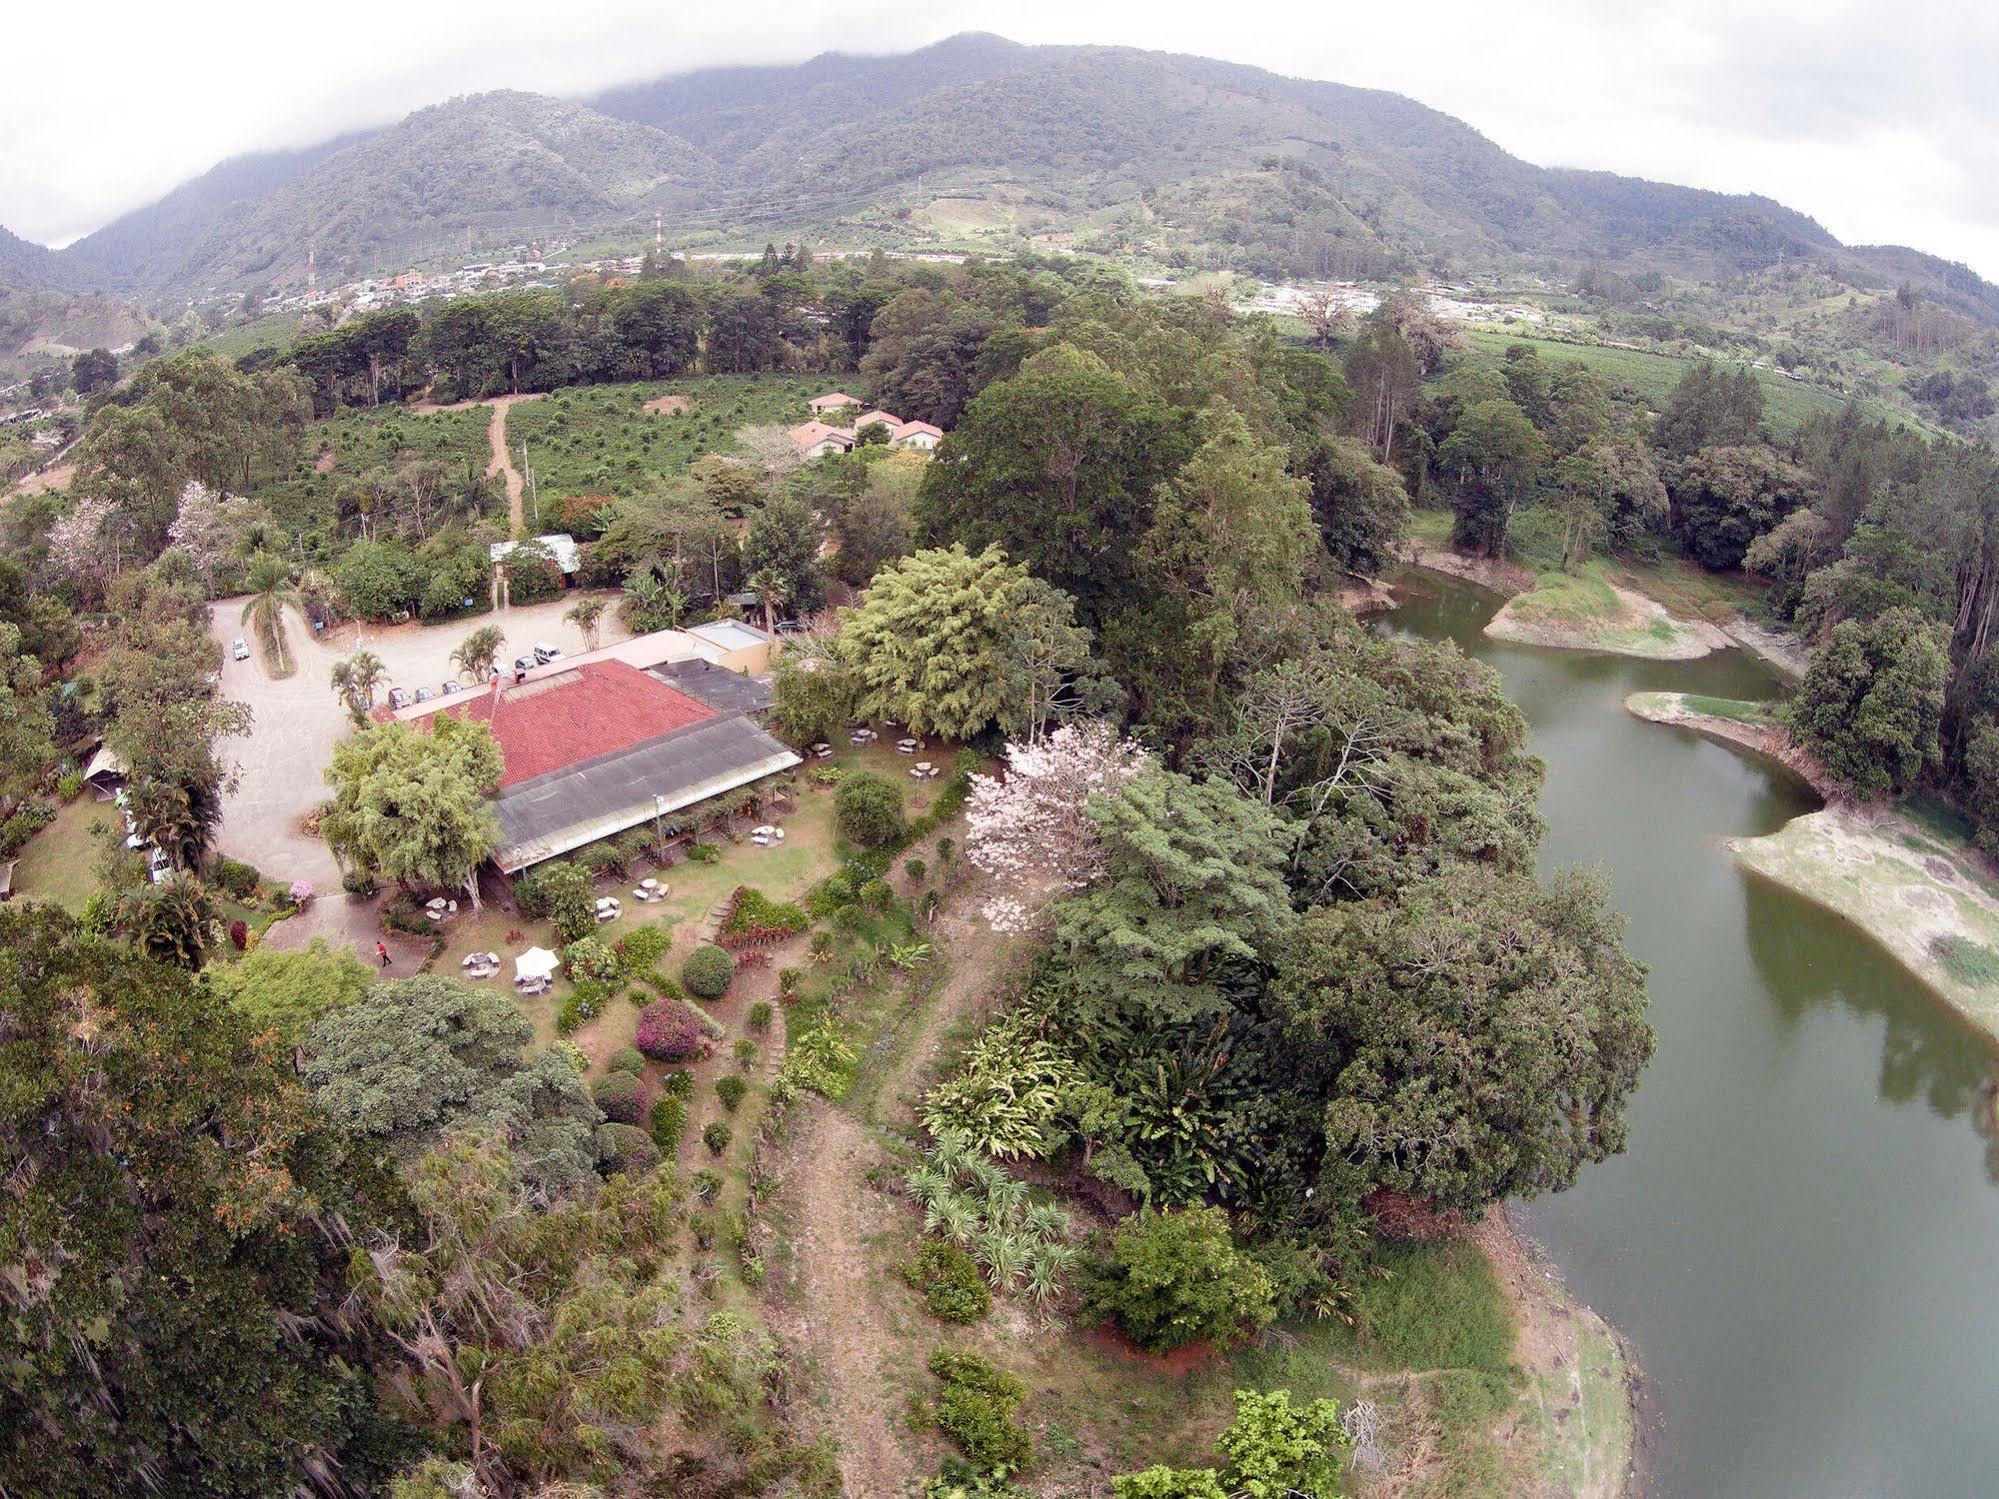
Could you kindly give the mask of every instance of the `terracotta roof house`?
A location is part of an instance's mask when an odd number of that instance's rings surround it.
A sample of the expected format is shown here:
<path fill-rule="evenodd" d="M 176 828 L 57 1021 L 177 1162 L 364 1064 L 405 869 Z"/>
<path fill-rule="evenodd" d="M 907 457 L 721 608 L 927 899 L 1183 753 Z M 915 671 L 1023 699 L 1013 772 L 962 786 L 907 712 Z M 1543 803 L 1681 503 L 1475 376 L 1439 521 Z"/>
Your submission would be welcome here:
<path fill-rule="evenodd" d="M 863 404 L 859 399 L 843 392 L 835 391 L 813 397 L 808 404 L 816 416 L 845 408 L 858 408 Z"/>
<path fill-rule="evenodd" d="M 502 752 L 503 773 L 492 804 L 501 830 L 494 862 L 508 874 L 798 765 L 801 758 L 758 726 L 754 714 L 769 705 L 769 690 L 754 679 L 701 660 L 671 661 L 646 670 L 613 656 L 575 663 L 517 686 L 470 694 L 440 710 L 489 726 Z"/>
<path fill-rule="evenodd" d="M 815 459 L 829 452 L 847 452 L 854 446 L 855 436 L 853 429 L 837 428 L 814 419 L 791 429 L 788 435 L 806 459 Z"/>
<path fill-rule="evenodd" d="M 880 424 L 892 430 L 902 425 L 902 419 L 892 413 L 876 408 L 854 418 L 851 424 L 853 430 L 857 433 L 864 427 L 874 424 Z"/>
<path fill-rule="evenodd" d="M 935 448 L 944 436 L 942 429 L 930 423 L 919 421 L 904 422 L 891 429 L 890 446 L 915 448 L 928 451 Z"/>

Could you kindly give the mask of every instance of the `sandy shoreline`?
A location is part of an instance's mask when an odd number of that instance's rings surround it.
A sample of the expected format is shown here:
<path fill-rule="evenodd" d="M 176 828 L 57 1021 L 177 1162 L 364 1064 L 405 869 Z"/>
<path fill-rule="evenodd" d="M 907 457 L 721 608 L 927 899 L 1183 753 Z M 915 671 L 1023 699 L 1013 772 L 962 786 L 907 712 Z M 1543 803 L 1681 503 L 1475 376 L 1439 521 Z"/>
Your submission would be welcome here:
<path fill-rule="evenodd" d="M 1504 1440 L 1532 1445 L 1542 1460 L 1542 1491 L 1583 1499 L 1620 1499 L 1636 1490 L 1638 1413 L 1641 1405 L 1642 1373 L 1625 1337 L 1596 1311 L 1574 1298 L 1540 1253 L 1518 1233 L 1503 1207 L 1494 1207 L 1473 1231 L 1518 1315 L 1516 1354 L 1527 1382 L 1516 1415 L 1532 1423 L 1510 1431 Z"/>

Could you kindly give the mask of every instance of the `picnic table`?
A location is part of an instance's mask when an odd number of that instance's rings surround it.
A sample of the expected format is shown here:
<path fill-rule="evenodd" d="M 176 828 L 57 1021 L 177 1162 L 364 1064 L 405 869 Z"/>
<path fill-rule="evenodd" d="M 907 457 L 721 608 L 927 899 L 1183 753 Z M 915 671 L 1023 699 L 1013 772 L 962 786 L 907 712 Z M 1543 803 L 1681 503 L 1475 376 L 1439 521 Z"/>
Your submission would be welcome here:
<path fill-rule="evenodd" d="M 614 921 L 621 916 L 621 904 L 615 897 L 600 897 L 595 904 L 595 919 L 601 924 Z"/>
<path fill-rule="evenodd" d="M 897 741 L 896 747 L 899 753 L 906 754 L 914 754 L 919 747 L 918 740 L 906 737 Z"/>
<path fill-rule="evenodd" d="M 820 742 L 813 744 L 810 748 L 810 752 L 814 758 L 829 758 L 833 752 L 831 743 Z"/>
<path fill-rule="evenodd" d="M 650 877 L 641 881 L 633 891 L 633 898 L 643 903 L 666 899 L 669 893 L 669 887 L 663 882 Z"/>
<path fill-rule="evenodd" d="M 770 846 L 784 841 L 785 834 L 782 829 L 773 825 L 765 824 L 754 828 L 750 835 L 750 841 L 757 846 Z"/>
<path fill-rule="evenodd" d="M 466 978 L 477 980 L 487 979 L 496 975 L 500 970 L 501 962 L 498 952 L 488 952 L 469 953 L 461 962 L 461 968 Z"/>

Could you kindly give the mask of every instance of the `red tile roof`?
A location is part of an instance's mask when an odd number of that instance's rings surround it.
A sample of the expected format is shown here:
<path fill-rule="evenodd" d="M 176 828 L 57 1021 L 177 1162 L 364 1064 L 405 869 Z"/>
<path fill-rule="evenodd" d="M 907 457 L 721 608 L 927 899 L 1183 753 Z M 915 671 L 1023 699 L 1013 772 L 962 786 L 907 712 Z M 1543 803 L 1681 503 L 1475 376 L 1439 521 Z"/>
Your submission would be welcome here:
<path fill-rule="evenodd" d="M 501 692 L 497 698 L 489 688 L 446 710 L 468 720 L 489 723 L 504 757 L 503 788 L 583 761 L 620 751 L 716 715 L 710 708 L 650 674 L 617 660 L 590 663 Z"/>

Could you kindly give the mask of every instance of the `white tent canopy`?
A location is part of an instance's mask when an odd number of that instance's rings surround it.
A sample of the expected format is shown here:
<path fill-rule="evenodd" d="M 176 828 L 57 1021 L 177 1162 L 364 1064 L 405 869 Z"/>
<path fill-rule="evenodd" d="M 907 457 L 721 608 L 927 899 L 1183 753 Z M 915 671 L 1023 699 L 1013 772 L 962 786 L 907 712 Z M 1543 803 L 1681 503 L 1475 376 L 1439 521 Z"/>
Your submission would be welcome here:
<path fill-rule="evenodd" d="M 551 977 L 560 962 L 555 952 L 539 947 L 532 947 L 515 958 L 516 980 L 536 980 Z"/>

